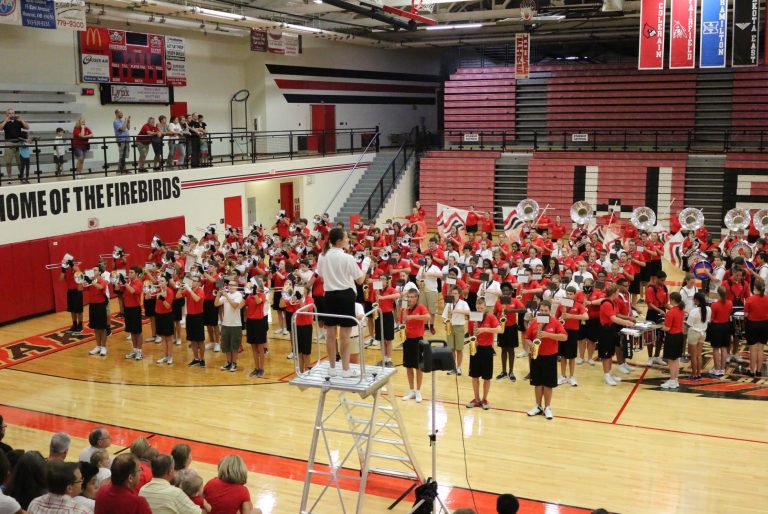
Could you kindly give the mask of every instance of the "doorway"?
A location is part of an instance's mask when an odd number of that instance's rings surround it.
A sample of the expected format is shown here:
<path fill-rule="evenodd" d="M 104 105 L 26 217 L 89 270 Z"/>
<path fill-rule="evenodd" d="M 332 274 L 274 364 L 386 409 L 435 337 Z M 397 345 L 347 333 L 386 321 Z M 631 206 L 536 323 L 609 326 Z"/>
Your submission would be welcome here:
<path fill-rule="evenodd" d="M 322 154 L 329 153 L 335 153 L 336 149 L 335 128 L 335 105 L 323 104 L 313 104 L 311 107 L 311 129 L 313 133 L 309 140 L 308 149 L 317 151 Z"/>

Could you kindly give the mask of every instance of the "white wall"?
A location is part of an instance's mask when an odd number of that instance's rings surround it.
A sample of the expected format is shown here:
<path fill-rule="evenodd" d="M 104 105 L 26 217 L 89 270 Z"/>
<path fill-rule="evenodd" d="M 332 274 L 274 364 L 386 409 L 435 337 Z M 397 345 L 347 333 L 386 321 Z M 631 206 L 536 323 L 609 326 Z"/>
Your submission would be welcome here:
<path fill-rule="evenodd" d="M 286 180 L 302 181 L 303 175 L 314 173 L 316 183 L 304 191 L 300 198 L 310 195 L 329 199 L 346 175 L 345 171 L 324 172 L 330 166 L 352 168 L 360 155 L 344 155 L 317 159 L 301 159 L 289 161 L 260 162 L 256 164 L 166 172 L 60 182 L 21 186 L 7 186 L 0 190 L 0 244 L 5 244 L 87 230 L 89 218 L 97 218 L 100 228 L 181 215 L 185 216 L 187 229 L 192 231 L 220 221 L 224 216 L 223 197 L 243 196 L 243 220 L 247 221 L 247 198 L 254 195 L 257 199 L 257 215 L 260 222 L 271 225 L 278 209 L 279 183 Z M 121 184 L 153 179 L 177 179 L 181 188 L 179 197 L 130 205 L 106 205 L 107 191 L 112 191 Z M 44 200 L 46 215 L 14 220 L 8 219 L 8 205 L 22 197 L 29 198 L 31 194 Z M 83 204 L 78 211 L 76 203 L 77 188 L 86 188 L 97 185 L 103 191 L 99 196 L 105 199 L 105 207 L 88 209 Z M 56 214 L 51 213 L 51 199 L 68 193 L 70 199 L 68 212 Z M 314 213 L 302 208 L 302 215 L 311 217 Z M 366 155 L 362 161 L 368 162 L 374 155 Z M 307 205 L 318 205 L 312 199 Z"/>
<path fill-rule="evenodd" d="M 381 226 L 386 219 L 391 219 L 397 217 L 403 217 L 410 214 L 415 203 L 416 193 L 414 183 L 416 158 L 412 158 L 408 166 L 403 174 L 400 178 L 394 192 L 386 202 L 384 207 L 376 220 L 376 224 Z"/>

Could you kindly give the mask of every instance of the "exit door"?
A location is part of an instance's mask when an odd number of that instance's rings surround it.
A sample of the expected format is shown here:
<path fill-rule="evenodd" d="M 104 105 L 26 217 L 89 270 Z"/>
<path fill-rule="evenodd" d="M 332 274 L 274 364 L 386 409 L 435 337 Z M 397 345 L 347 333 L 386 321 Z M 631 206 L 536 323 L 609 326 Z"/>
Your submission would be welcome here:
<path fill-rule="evenodd" d="M 333 153 L 336 151 L 335 126 L 335 105 L 323 104 L 313 104 L 311 107 L 311 127 L 313 134 L 310 140 L 316 143 L 316 150 L 320 153 Z M 311 144 L 308 149 L 314 149 Z"/>
<path fill-rule="evenodd" d="M 242 196 L 235 196 L 233 197 L 228 197 L 224 198 L 224 215 L 225 225 L 242 228 L 243 227 L 242 220 Z"/>
<path fill-rule="evenodd" d="M 281 182 L 280 185 L 280 208 L 284 210 L 286 215 L 288 219 L 293 220 L 293 182 Z"/>

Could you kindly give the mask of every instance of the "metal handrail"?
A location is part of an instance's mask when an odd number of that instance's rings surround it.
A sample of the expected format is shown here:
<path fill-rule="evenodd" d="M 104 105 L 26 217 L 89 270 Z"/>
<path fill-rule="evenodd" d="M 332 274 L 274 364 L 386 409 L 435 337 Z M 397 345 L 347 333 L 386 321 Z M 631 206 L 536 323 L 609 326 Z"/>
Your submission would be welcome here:
<path fill-rule="evenodd" d="M 360 155 L 352 168 L 348 172 L 346 177 L 337 190 L 329 203 L 323 211 L 326 214 L 344 187 L 347 183 L 363 158 L 367 153 L 373 143 L 377 142 L 375 147 L 377 152 L 379 151 L 379 141 L 380 133 L 377 126 L 374 136 L 371 139 L 361 155 Z"/>

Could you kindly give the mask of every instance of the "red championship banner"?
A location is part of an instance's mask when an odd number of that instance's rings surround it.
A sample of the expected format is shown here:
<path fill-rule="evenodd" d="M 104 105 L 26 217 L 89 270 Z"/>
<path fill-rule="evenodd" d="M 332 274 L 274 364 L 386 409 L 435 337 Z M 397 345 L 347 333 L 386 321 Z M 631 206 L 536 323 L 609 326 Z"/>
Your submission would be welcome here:
<path fill-rule="evenodd" d="M 693 68 L 695 65 L 695 42 L 697 30 L 697 0 L 671 0 L 670 37 L 670 68 Z"/>
<path fill-rule="evenodd" d="M 529 78 L 530 53 L 530 34 L 526 33 L 517 33 L 515 36 L 515 79 L 517 80 Z"/>
<path fill-rule="evenodd" d="M 666 0 L 641 0 L 639 51 L 638 69 L 663 69 L 664 46 L 665 34 L 666 4 Z"/>

